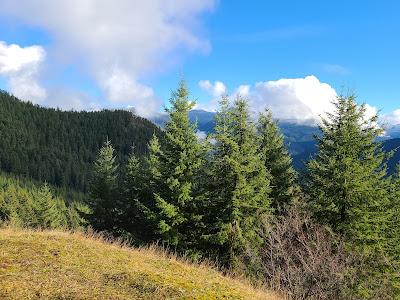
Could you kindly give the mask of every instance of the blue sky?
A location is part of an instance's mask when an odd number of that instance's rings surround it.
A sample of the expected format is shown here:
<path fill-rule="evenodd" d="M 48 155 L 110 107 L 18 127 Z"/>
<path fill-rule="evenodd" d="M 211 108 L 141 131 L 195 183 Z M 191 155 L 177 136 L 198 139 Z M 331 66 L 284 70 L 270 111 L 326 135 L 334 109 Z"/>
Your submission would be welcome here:
<path fill-rule="evenodd" d="M 159 0 L 150 0 L 148 5 L 140 1 L 116 0 L 111 9 L 105 1 L 60 1 L 55 5 L 49 0 L 39 2 L 27 0 L 14 1 L 4 0 L 0 5 L 0 39 L 3 43 L 3 60 L 0 46 L 0 87 L 26 98 L 31 95 L 33 101 L 44 105 L 78 109 L 134 106 L 157 110 L 162 103 L 168 100 L 171 91 L 182 76 L 186 79 L 193 96 L 202 108 L 215 109 L 215 100 L 222 91 L 233 94 L 241 90 L 252 99 L 253 106 L 270 106 L 277 109 L 279 117 L 296 118 L 299 114 L 286 112 L 294 106 L 298 111 L 309 110 L 311 115 L 320 112 L 313 109 L 314 104 L 323 110 L 329 108 L 328 104 L 318 105 L 332 95 L 328 85 L 338 93 L 349 90 L 356 92 L 360 102 L 367 102 L 372 110 L 377 109 L 395 123 L 400 121 L 400 110 L 397 115 L 392 112 L 400 108 L 400 92 L 397 73 L 400 68 L 400 33 L 400 1 L 360 1 L 216 1 L 210 0 L 188 1 L 171 1 L 164 7 Z M 25 64 L 17 64 L 20 69 L 6 69 L 12 43 L 23 49 L 36 45 L 44 51 L 42 56 L 32 54 Z M 218 80 L 225 88 L 218 93 L 213 85 Z M 209 88 L 199 85 L 200 80 L 209 81 Z M 303 80 L 311 75 L 316 79 Z M 20 88 L 21 84 L 27 84 L 26 88 Z M 145 108 L 141 112 L 146 115 Z"/>
<path fill-rule="evenodd" d="M 210 55 L 192 59 L 183 67 L 192 81 L 201 78 L 208 78 L 212 80 L 221 80 L 231 87 L 246 83 L 283 78 L 294 78 L 315 75 L 322 81 L 330 84 L 339 91 L 343 88 L 356 91 L 360 100 L 377 106 L 386 113 L 400 107 L 400 89 L 397 84 L 400 67 L 400 1 L 352 1 L 249 1 L 221 1 L 215 13 L 210 16 L 207 21 L 212 49 Z"/>

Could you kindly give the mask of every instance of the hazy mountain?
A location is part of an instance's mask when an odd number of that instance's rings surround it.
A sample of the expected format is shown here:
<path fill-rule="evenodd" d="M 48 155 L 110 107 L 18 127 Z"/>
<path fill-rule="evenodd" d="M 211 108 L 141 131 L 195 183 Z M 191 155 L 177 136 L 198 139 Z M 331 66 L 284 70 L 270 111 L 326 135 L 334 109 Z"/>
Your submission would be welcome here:
<path fill-rule="evenodd" d="M 395 125 L 391 126 L 386 129 L 386 136 L 389 138 L 400 138 L 400 124 Z"/>
<path fill-rule="evenodd" d="M 299 170 L 304 168 L 304 163 L 316 152 L 316 144 L 313 136 L 320 134 L 320 130 L 315 126 L 304 124 L 300 124 L 292 120 L 279 120 L 278 123 L 281 130 L 284 135 L 289 151 L 292 156 L 295 168 Z M 206 133 L 212 132 L 214 127 L 214 121 L 215 113 L 202 110 L 192 110 L 189 114 L 190 120 L 193 122 L 197 122 L 198 129 Z M 389 151 L 394 150 L 398 147 L 400 147 L 400 125 L 395 125 L 386 130 L 386 137 L 382 139 L 384 150 Z M 394 172 L 397 164 L 400 160 L 400 151 L 397 151 L 388 163 L 389 171 Z M 168 116 L 164 113 L 161 113 L 151 118 L 153 122 L 162 127 L 167 120 Z"/>
<path fill-rule="evenodd" d="M 285 136 L 286 142 L 299 142 L 312 141 L 314 135 L 319 133 L 319 129 L 315 126 L 303 124 L 299 124 L 292 120 L 288 121 L 279 121 L 279 126 Z M 214 121 L 215 113 L 202 110 L 192 110 L 189 114 L 190 120 L 193 122 L 197 122 L 198 130 L 208 133 L 212 132 L 214 128 Z M 166 113 L 160 113 L 149 119 L 160 126 L 163 127 L 168 117 Z"/>
<path fill-rule="evenodd" d="M 295 168 L 301 168 L 303 164 L 302 161 L 307 160 L 311 154 L 315 152 L 315 144 L 313 138 L 314 135 L 319 134 L 319 129 L 315 126 L 303 124 L 299 124 L 292 120 L 288 121 L 279 121 L 278 123 L 281 130 L 285 137 L 285 140 L 288 146 L 289 151 L 293 157 Z M 193 122 L 197 122 L 198 130 L 208 133 L 213 132 L 215 122 L 214 118 L 216 113 L 202 110 L 192 110 L 189 114 L 190 120 Z M 150 119 L 162 128 L 167 120 L 168 116 L 164 113 L 160 113 Z"/>

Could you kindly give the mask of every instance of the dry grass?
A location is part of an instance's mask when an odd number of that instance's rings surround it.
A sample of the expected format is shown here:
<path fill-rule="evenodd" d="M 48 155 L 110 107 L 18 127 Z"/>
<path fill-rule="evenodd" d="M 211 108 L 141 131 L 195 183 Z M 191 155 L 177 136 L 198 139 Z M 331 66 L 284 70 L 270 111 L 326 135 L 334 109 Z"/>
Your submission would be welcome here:
<path fill-rule="evenodd" d="M 6 228 L 0 230 L 0 299 L 272 299 L 279 299 L 276 295 L 258 290 L 241 281 L 223 276 L 215 270 L 204 265 L 193 265 L 162 253 L 154 249 L 132 249 L 117 243 L 109 242 L 100 237 L 85 235 L 81 233 L 70 233 L 64 232 L 21 230 Z"/>

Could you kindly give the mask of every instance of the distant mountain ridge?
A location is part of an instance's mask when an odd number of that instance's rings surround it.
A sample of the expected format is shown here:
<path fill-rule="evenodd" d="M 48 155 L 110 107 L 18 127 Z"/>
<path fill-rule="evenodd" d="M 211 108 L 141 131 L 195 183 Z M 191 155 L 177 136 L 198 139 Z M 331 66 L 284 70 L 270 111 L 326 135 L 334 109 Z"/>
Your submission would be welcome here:
<path fill-rule="evenodd" d="M 389 127 L 385 130 L 385 135 L 386 133 L 387 138 L 400 138 L 400 124 L 396 124 Z"/>
<path fill-rule="evenodd" d="M 310 155 L 315 152 L 315 148 L 314 135 L 318 135 L 320 132 L 318 127 L 304 124 L 298 124 L 293 121 L 279 121 L 278 123 L 281 130 L 285 137 L 285 140 L 288 146 L 288 149 L 292 156 L 294 161 L 294 165 L 297 169 L 301 169 L 303 166 L 303 161 L 308 159 Z M 190 121 L 197 123 L 198 130 L 206 133 L 210 133 L 214 131 L 215 121 L 215 112 L 210 112 L 202 110 L 192 110 L 189 114 Z M 161 127 L 164 126 L 167 121 L 168 117 L 166 114 L 160 113 L 149 119 Z"/>
<path fill-rule="evenodd" d="M 302 142 L 309 141 L 313 140 L 314 135 L 319 133 L 319 129 L 315 126 L 305 124 L 301 124 L 297 123 L 293 120 L 284 120 L 278 122 L 280 128 L 285 136 L 287 142 Z M 202 110 L 193 110 L 189 112 L 189 117 L 191 122 L 196 122 L 197 124 L 198 130 L 202 131 L 206 133 L 210 133 L 214 131 L 215 122 L 214 118 L 216 113 Z M 159 126 L 163 127 L 167 120 L 168 116 L 164 113 L 160 113 L 152 117 L 149 119 Z"/>
<path fill-rule="evenodd" d="M 294 167 L 298 170 L 303 169 L 305 162 L 309 160 L 316 151 L 316 144 L 314 136 L 320 134 L 320 129 L 316 126 L 296 123 L 294 120 L 279 120 L 278 124 L 284 136 L 289 151 L 293 159 Z M 214 118 L 216 113 L 202 110 L 192 110 L 189 114 L 190 120 L 193 122 L 197 122 L 198 130 L 209 133 L 213 132 L 215 123 Z M 382 139 L 383 147 L 385 151 L 391 151 L 400 147 L 400 125 L 389 127 L 386 131 L 387 136 Z M 396 151 L 388 163 L 388 168 L 390 173 L 394 172 L 397 164 L 400 160 L 400 151 Z M 167 120 L 167 115 L 161 113 L 151 119 L 153 122 L 162 127 Z"/>

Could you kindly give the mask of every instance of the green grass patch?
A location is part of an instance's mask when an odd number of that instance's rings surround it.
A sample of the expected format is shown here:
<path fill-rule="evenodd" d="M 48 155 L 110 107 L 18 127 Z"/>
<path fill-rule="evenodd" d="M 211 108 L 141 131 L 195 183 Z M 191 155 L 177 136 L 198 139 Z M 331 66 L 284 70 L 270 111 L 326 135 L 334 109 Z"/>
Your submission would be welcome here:
<path fill-rule="evenodd" d="M 167 255 L 159 250 L 149 249 L 134 249 L 105 241 L 101 238 L 85 235 L 81 233 L 71 233 L 52 231 L 43 231 L 21 230 L 6 228 L 0 230 L 0 299 L 278 299 L 275 294 L 253 288 L 243 281 L 224 276 L 212 268 L 205 265 L 192 264 Z"/>

